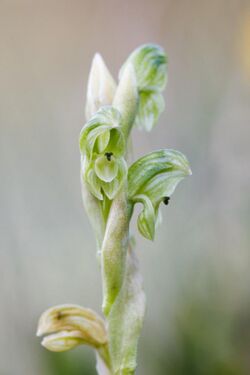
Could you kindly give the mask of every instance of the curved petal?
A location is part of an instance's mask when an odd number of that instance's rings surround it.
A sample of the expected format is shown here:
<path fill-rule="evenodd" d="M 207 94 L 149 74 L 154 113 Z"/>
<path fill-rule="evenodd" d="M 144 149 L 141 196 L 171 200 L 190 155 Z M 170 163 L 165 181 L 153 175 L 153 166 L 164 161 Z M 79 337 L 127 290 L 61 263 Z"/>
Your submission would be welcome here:
<path fill-rule="evenodd" d="M 155 232 L 156 218 L 155 211 L 152 203 L 150 199 L 145 195 L 139 195 L 135 197 L 135 201 L 143 203 L 143 207 L 144 206 L 142 211 L 139 215 L 137 221 L 137 225 L 140 232 L 144 237 L 150 240 L 154 239 Z"/>
<path fill-rule="evenodd" d="M 96 147 L 102 146 L 107 143 L 107 132 L 114 128 L 119 128 L 121 121 L 121 115 L 118 110 L 111 106 L 105 106 L 100 109 L 85 125 L 82 130 L 80 134 L 80 150 L 82 154 L 86 153 L 88 158 L 90 158 L 96 146 L 97 140 L 101 136 L 100 144 Z"/>
<path fill-rule="evenodd" d="M 86 175 L 86 177 L 85 179 L 88 184 L 90 191 L 97 199 L 102 200 L 103 200 L 103 195 L 101 191 L 101 183 L 97 176 L 96 175 L 94 170 L 93 169 L 89 169 Z"/>
<path fill-rule="evenodd" d="M 162 91 L 165 87 L 167 80 L 167 57 L 163 49 L 159 46 L 155 44 L 146 44 L 139 47 L 130 55 L 125 63 L 121 69 L 120 74 L 121 76 L 126 65 L 131 62 L 134 67 L 136 74 L 139 91 Z"/>
<path fill-rule="evenodd" d="M 41 344 L 47 349 L 54 352 L 62 352 L 70 350 L 81 344 L 85 344 L 82 333 L 79 331 L 62 331 L 51 335 L 44 337 Z"/>
<path fill-rule="evenodd" d="M 118 171 L 118 167 L 116 159 L 113 156 L 109 161 L 106 156 L 101 156 L 96 159 L 94 167 L 95 172 L 99 179 L 103 181 L 108 183 L 112 181 L 117 175 Z"/>
<path fill-rule="evenodd" d="M 110 139 L 110 130 L 105 130 L 104 132 L 97 137 L 97 152 L 101 154 L 102 153 L 103 153 L 109 143 Z"/>
<path fill-rule="evenodd" d="M 150 92 L 140 92 L 140 98 L 137 115 L 135 121 L 135 125 L 140 129 L 144 129 L 147 131 L 151 131 L 154 126 L 155 125 L 164 109 L 165 105 L 163 97 L 160 93 L 152 91 Z"/>
<path fill-rule="evenodd" d="M 129 196 L 131 199 L 135 195 L 140 194 L 144 194 L 144 190 L 147 183 L 154 177 L 166 172 L 177 172 L 184 177 L 190 174 L 191 172 L 188 160 L 181 152 L 175 150 L 167 149 L 163 149 L 156 151 L 152 152 L 142 157 L 130 166 L 128 174 L 128 186 Z"/>
<path fill-rule="evenodd" d="M 137 221 L 139 230 L 144 237 L 153 240 L 156 226 L 159 221 L 159 206 L 162 201 L 166 200 L 166 205 L 169 198 L 173 193 L 177 185 L 183 178 L 191 173 L 189 164 L 185 156 L 180 152 L 173 150 L 158 150 L 143 157 L 138 160 L 129 168 L 128 179 L 128 186 L 129 198 L 132 203 L 141 202 L 144 204 L 144 209 L 140 214 Z"/>
<path fill-rule="evenodd" d="M 112 201 L 120 189 L 125 180 L 127 176 L 127 166 L 126 161 L 122 158 L 117 160 L 118 170 L 118 172 L 116 178 L 112 181 L 108 183 L 104 182 L 102 182 L 102 188 L 107 197 Z"/>

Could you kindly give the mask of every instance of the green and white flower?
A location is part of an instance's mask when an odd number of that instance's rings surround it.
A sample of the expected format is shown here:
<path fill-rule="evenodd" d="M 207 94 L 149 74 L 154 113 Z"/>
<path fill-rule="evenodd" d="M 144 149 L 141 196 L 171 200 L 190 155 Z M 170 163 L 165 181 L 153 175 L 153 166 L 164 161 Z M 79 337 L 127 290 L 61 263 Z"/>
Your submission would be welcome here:
<path fill-rule="evenodd" d="M 100 200 L 103 200 L 103 193 L 111 200 L 115 197 L 127 175 L 127 166 L 124 157 L 126 146 L 124 136 L 121 127 L 121 116 L 118 110 L 111 106 L 105 106 L 100 109 L 87 123 L 82 130 L 80 137 L 80 148 L 82 156 L 82 169 L 83 177 L 88 184 L 93 195 Z"/>
<path fill-rule="evenodd" d="M 130 201 L 134 204 L 138 202 L 143 204 L 143 210 L 140 214 L 137 222 L 140 233 L 149 240 L 154 240 L 155 230 L 158 220 L 159 207 L 161 202 L 167 204 L 170 197 L 181 180 L 192 173 L 187 159 L 181 152 L 174 150 L 162 149 L 151 153 L 139 159 L 129 168 L 128 177 L 128 193 Z"/>

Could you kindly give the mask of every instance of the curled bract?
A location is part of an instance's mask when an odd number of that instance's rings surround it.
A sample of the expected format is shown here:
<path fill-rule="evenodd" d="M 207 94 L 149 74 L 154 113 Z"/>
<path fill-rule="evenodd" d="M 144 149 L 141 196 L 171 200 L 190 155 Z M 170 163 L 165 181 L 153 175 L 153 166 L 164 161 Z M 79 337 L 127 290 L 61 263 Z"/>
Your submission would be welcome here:
<path fill-rule="evenodd" d="M 64 305 L 59 305 L 45 311 L 42 315 L 39 321 L 37 333 L 38 336 L 45 336 L 42 341 L 42 345 L 48 349 L 48 350 L 60 352 L 69 350 L 79 345 L 87 344 L 95 348 L 103 347 L 107 342 L 107 334 L 104 322 L 95 312 L 90 309 L 87 309 L 77 305 L 71 305 L 68 304 Z"/>
<path fill-rule="evenodd" d="M 168 203 L 169 198 L 173 193 L 179 182 L 186 176 L 191 175 L 191 170 L 187 158 L 180 152 L 173 150 L 163 149 L 151 153 L 139 159 L 129 168 L 128 175 L 128 192 L 129 200 L 134 204 L 139 202 L 143 204 L 143 211 L 139 214 L 137 222 L 138 228 L 141 234 L 148 239 L 153 240 L 155 233 L 155 228 L 158 222 L 159 206 L 161 202 Z"/>
<path fill-rule="evenodd" d="M 80 148 L 82 156 L 82 172 L 84 180 L 88 183 L 89 188 L 93 195 L 100 200 L 103 200 L 103 192 L 109 199 L 113 199 L 119 190 L 124 180 L 127 176 L 127 166 L 124 157 L 126 145 L 121 126 L 122 119 L 119 111 L 111 106 L 104 106 L 91 118 L 83 128 L 80 135 Z"/>
<path fill-rule="evenodd" d="M 130 55 L 120 71 L 120 77 L 122 74 L 127 64 L 132 64 L 136 75 L 139 98 L 138 111 L 135 120 L 135 125 L 142 129 L 149 131 L 153 128 L 164 109 L 164 100 L 161 94 L 165 87 L 167 82 L 167 57 L 164 51 L 160 46 L 153 44 L 147 44 L 139 47 Z"/>

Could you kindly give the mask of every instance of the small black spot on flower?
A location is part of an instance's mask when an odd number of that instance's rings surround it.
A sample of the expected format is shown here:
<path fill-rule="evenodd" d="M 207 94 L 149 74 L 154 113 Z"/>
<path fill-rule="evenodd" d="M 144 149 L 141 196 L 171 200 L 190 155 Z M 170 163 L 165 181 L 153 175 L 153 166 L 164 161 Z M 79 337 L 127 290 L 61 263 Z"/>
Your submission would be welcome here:
<path fill-rule="evenodd" d="M 163 198 L 163 203 L 166 205 L 168 205 L 170 199 L 171 198 L 167 196 Z"/>
<path fill-rule="evenodd" d="M 111 161 L 111 156 L 114 154 L 111 152 L 106 152 L 105 155 L 106 156 L 108 161 Z"/>

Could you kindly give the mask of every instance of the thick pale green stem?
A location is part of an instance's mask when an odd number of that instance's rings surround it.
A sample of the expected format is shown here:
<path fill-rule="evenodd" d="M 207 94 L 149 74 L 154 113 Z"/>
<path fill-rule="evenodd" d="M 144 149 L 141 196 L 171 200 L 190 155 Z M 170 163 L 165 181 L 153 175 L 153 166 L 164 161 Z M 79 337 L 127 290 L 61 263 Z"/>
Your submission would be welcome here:
<path fill-rule="evenodd" d="M 129 223 L 132 213 L 132 207 L 129 203 L 124 189 L 114 200 L 111 207 L 102 248 L 102 261 L 103 293 L 104 297 L 103 306 L 103 310 L 107 320 L 109 351 L 111 363 L 109 372 L 113 375 L 134 375 L 136 366 L 136 358 L 138 341 L 143 321 L 145 309 L 145 295 L 143 290 L 142 279 L 139 272 L 138 263 L 136 257 L 129 240 Z M 99 374 L 104 375 L 106 370 Z"/>
<path fill-rule="evenodd" d="M 126 262 L 126 257 L 129 235 L 129 221 L 130 219 L 128 210 L 127 189 L 127 185 L 124 184 L 118 194 L 114 199 L 111 205 L 102 246 L 102 265 L 103 287 L 103 310 L 105 315 L 108 316 L 111 307 L 122 286 Z M 137 106 L 137 101 L 138 95 L 134 70 L 132 65 L 128 65 L 123 74 L 117 89 L 113 102 L 113 106 L 121 113 L 122 119 L 122 127 L 126 140 L 129 135 L 130 130 L 135 118 Z"/>
<path fill-rule="evenodd" d="M 108 315 L 111 307 L 121 288 L 123 282 L 125 269 L 127 248 L 128 247 L 129 233 L 129 217 L 127 201 L 127 195 L 124 188 L 117 196 L 112 203 L 106 227 L 106 229 L 101 251 L 102 263 L 103 291 L 103 311 L 106 317 Z"/>
<path fill-rule="evenodd" d="M 122 287 L 111 309 L 108 319 L 108 326 L 109 346 L 110 356 L 112 361 L 113 371 L 114 375 L 131 375 L 135 373 L 138 341 L 140 334 L 143 322 L 145 310 L 145 294 L 144 294 L 142 278 L 139 272 L 138 262 L 134 251 L 131 245 L 129 245 L 126 260 L 126 268 Z"/>
<path fill-rule="evenodd" d="M 108 325 L 108 334 L 110 355 L 111 361 L 112 375 L 126 375 L 133 374 L 136 366 L 136 347 L 139 334 L 135 326 L 139 327 L 138 323 L 136 306 L 129 299 L 127 295 L 135 291 L 128 289 L 128 283 L 130 268 L 130 264 L 128 258 L 129 236 L 129 223 L 131 216 L 131 208 L 128 202 L 127 191 L 127 184 L 124 184 L 118 194 L 114 199 L 111 205 L 101 251 L 102 263 L 103 293 L 103 311 L 107 319 Z M 122 114 L 122 129 L 124 135 L 127 141 L 135 118 L 138 104 L 138 94 L 135 73 L 132 65 L 128 64 L 123 73 L 114 98 L 113 105 Z M 126 300 L 135 312 L 132 316 L 132 321 L 129 328 L 125 322 L 130 320 L 130 317 L 126 315 L 129 311 L 125 308 Z M 132 339 L 135 332 L 135 340 Z M 140 322 L 143 320 L 139 317 Z"/>

